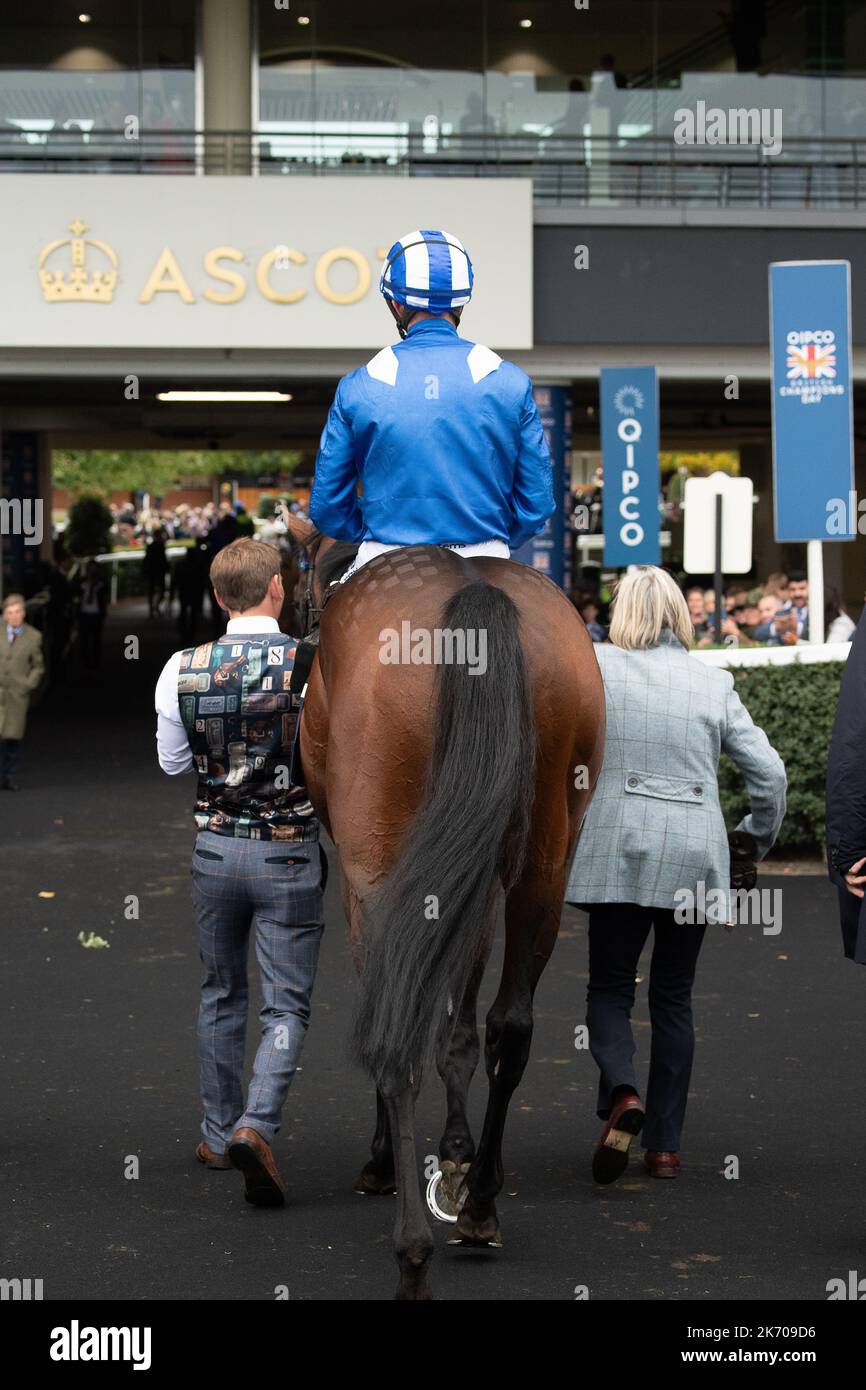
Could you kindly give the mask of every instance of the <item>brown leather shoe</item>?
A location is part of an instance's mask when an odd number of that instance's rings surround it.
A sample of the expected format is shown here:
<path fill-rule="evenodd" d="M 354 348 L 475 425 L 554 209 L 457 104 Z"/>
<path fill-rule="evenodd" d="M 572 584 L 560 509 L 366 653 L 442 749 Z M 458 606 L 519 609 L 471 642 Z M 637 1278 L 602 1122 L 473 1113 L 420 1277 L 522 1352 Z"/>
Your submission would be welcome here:
<path fill-rule="evenodd" d="M 211 1149 L 204 1139 L 196 1146 L 195 1156 L 198 1161 L 211 1169 L 218 1170 L 229 1170 L 232 1166 L 226 1153 L 218 1154 Z"/>
<path fill-rule="evenodd" d="M 598 1183 L 607 1184 L 616 1180 L 626 1170 L 630 1144 L 635 1135 L 639 1133 L 644 1123 L 644 1109 L 638 1096 L 633 1092 L 620 1098 L 615 1104 L 594 1154 L 592 1168 L 593 1179 Z"/>
<path fill-rule="evenodd" d="M 673 1179 L 679 1175 L 680 1167 L 680 1161 L 678 1153 L 647 1150 L 644 1155 L 645 1166 L 653 1177 L 664 1179 Z"/>
<path fill-rule="evenodd" d="M 243 1173 L 245 1180 L 245 1199 L 253 1205 L 264 1207 L 283 1206 L 285 1199 L 285 1188 L 274 1159 L 270 1145 L 254 1130 L 248 1127 L 240 1127 L 233 1135 L 227 1152 L 232 1166 Z"/>

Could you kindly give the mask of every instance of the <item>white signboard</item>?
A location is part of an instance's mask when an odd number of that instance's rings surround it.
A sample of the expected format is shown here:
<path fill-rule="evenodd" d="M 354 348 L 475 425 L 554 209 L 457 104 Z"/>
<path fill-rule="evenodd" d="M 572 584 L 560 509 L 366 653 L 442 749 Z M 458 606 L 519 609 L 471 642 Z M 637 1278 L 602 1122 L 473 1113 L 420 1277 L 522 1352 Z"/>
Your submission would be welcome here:
<path fill-rule="evenodd" d="M 733 477 L 720 471 L 703 478 L 687 478 L 684 491 L 684 570 L 688 573 L 706 574 L 715 571 L 715 550 L 716 496 L 722 495 L 722 573 L 728 575 L 748 573 L 752 565 L 753 484 L 751 479 Z"/>
<path fill-rule="evenodd" d="M 390 322 L 378 291 L 379 265 L 394 241 L 416 228 L 445 228 L 462 240 L 473 262 L 477 282 L 472 302 L 464 312 L 465 335 L 492 347 L 518 349 L 532 347 L 532 181 L 339 176 L 267 178 L 56 174 L 0 176 L 0 245 L 4 282 L 0 313 L 0 348 L 378 348 L 390 335 Z"/>

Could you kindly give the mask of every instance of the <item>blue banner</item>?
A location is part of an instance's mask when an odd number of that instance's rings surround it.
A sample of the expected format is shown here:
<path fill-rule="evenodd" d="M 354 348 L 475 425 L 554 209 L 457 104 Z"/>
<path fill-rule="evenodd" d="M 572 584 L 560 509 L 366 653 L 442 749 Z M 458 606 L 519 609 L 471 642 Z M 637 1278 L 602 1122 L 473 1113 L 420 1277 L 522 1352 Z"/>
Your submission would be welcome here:
<path fill-rule="evenodd" d="M 770 319 L 772 370 L 773 459 L 776 541 L 783 542 L 855 538 L 857 517 L 854 490 L 853 427 L 851 376 L 850 267 L 848 261 L 778 262 L 770 265 Z"/>
<path fill-rule="evenodd" d="M 604 560 L 611 567 L 660 563 L 659 470 L 659 422 L 657 377 L 655 367 L 602 368 L 600 386 L 603 487 Z"/>
<path fill-rule="evenodd" d="M 511 558 L 527 564 L 543 573 L 568 593 L 571 589 L 571 562 L 567 524 L 570 513 L 571 453 L 571 415 L 570 388 L 565 386 L 534 385 L 533 394 L 552 460 L 554 496 L 557 508 L 541 532 L 512 553 Z"/>

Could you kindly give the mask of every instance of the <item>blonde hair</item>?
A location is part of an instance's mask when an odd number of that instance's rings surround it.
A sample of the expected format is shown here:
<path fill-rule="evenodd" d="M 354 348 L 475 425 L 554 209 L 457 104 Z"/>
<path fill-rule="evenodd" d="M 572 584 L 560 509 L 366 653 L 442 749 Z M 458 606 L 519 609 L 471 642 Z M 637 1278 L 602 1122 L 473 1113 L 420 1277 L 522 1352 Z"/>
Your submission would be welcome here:
<path fill-rule="evenodd" d="M 2 606 L 4 614 L 9 607 L 19 604 L 26 609 L 26 602 L 23 595 L 13 591 L 4 597 Z"/>
<path fill-rule="evenodd" d="M 691 647 L 693 640 L 693 627 L 685 598 L 671 575 L 660 568 L 653 566 L 638 566 L 619 580 L 616 591 L 609 636 L 612 643 L 627 650 L 641 650 L 659 643 L 663 629 L 668 628 L 685 647 Z"/>

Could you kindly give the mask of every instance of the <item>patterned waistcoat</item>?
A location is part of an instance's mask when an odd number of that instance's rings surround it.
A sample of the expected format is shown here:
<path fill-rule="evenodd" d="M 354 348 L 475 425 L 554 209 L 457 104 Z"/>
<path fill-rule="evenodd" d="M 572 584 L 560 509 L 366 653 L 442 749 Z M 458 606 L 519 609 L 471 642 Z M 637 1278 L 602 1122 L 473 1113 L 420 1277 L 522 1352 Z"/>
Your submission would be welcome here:
<path fill-rule="evenodd" d="M 199 776 L 194 818 L 199 829 L 248 839 L 315 842 L 320 829 L 305 787 L 293 779 L 292 756 L 300 700 L 288 690 L 295 656 L 295 641 L 278 632 L 231 635 L 182 652 L 178 685 L 179 707 Z"/>

